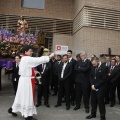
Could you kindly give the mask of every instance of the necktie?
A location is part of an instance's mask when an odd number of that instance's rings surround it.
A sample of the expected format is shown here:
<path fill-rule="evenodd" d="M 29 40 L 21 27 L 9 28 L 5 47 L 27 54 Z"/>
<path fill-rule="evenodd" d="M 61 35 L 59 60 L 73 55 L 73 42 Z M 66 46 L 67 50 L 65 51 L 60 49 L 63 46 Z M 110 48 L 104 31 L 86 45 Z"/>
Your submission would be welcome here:
<path fill-rule="evenodd" d="M 95 71 L 95 75 L 94 79 L 96 79 L 96 76 L 98 68 L 96 66 Z"/>
<path fill-rule="evenodd" d="M 19 66 L 19 65 L 18 62 L 16 67 L 18 70 Z"/>
<path fill-rule="evenodd" d="M 110 70 L 110 73 L 112 73 L 113 69 L 113 65 Z"/>

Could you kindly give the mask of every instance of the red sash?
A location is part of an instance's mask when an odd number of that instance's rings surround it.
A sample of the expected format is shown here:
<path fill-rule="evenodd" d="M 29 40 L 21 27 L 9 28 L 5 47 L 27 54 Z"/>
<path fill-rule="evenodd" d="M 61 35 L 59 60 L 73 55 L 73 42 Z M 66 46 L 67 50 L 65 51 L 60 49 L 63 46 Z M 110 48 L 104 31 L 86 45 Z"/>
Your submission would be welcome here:
<path fill-rule="evenodd" d="M 33 78 L 31 79 L 32 87 L 33 98 L 34 106 L 35 104 L 35 78 Z M 35 76 L 34 68 L 32 68 L 32 76 Z"/>
<path fill-rule="evenodd" d="M 34 106 L 35 104 L 35 78 L 32 78 L 31 80 L 32 88 L 33 98 Z M 34 68 L 32 68 L 32 76 L 35 76 Z M 23 56 L 29 56 L 25 54 L 24 54 Z"/>

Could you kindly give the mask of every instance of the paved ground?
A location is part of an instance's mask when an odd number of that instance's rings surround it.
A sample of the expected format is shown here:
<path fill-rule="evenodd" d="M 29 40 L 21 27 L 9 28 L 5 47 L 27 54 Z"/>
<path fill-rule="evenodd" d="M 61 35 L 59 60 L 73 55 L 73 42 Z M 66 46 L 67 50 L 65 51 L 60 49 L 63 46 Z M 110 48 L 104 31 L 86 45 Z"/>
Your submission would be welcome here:
<path fill-rule="evenodd" d="M 75 107 L 70 107 L 72 108 L 68 111 L 66 111 L 64 103 L 61 107 L 57 108 L 54 108 L 55 103 L 56 105 L 57 97 L 50 96 L 50 106 L 52 107 L 48 108 L 47 108 L 43 105 L 42 105 L 38 108 L 37 109 L 38 115 L 33 117 L 37 118 L 39 120 L 86 120 L 85 118 L 88 114 L 85 113 L 84 110 L 83 106 L 81 106 L 81 109 L 77 111 L 73 111 L 73 108 Z M 14 117 L 7 113 L 8 108 L 12 105 L 14 98 L 14 97 L 11 81 L 7 79 L 7 75 L 4 75 L 4 69 L 2 72 L 2 91 L 0 93 L 0 120 L 24 120 L 24 119 L 18 112 L 18 117 Z M 120 120 L 120 106 L 117 102 L 116 105 L 116 106 L 112 108 L 109 107 L 109 105 L 107 105 L 107 116 L 106 114 L 107 120 Z M 99 112 L 97 115 L 97 118 L 93 119 L 94 120 L 99 120 Z"/>

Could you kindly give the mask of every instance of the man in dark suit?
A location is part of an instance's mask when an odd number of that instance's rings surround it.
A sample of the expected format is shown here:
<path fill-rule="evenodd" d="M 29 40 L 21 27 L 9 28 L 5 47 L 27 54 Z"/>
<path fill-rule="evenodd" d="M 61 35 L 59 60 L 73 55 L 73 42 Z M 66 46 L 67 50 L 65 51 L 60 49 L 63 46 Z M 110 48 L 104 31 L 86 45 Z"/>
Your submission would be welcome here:
<path fill-rule="evenodd" d="M 106 93 L 109 95 L 110 99 L 111 102 L 110 107 L 114 107 L 115 103 L 115 100 L 116 96 L 115 96 L 117 85 L 118 87 L 119 78 L 118 78 L 113 81 L 113 80 L 117 75 L 120 69 L 119 66 L 116 65 L 117 62 L 116 59 L 112 59 L 111 62 L 111 66 L 109 68 L 108 81 L 110 85 L 109 91 L 110 89 L 109 93 Z"/>
<path fill-rule="evenodd" d="M 70 108 L 70 78 L 72 71 L 72 67 L 70 63 L 68 61 L 68 55 L 64 54 L 66 55 L 63 55 L 63 60 L 62 58 L 63 63 L 62 61 L 59 67 L 59 73 L 58 71 L 59 80 L 59 85 L 58 94 L 58 98 L 57 105 L 54 106 L 57 107 L 61 106 L 62 99 L 63 93 L 65 90 L 66 100 L 66 110 L 69 110 Z"/>
<path fill-rule="evenodd" d="M 119 103 L 120 105 L 120 76 L 118 79 L 117 88 L 117 92 Z M 120 56 L 116 56 L 116 57 L 117 64 L 116 64 L 120 69 Z"/>
<path fill-rule="evenodd" d="M 77 61 L 77 63 L 75 67 L 76 77 L 75 83 L 76 87 L 76 107 L 73 109 L 76 110 L 80 109 L 81 99 L 83 94 L 83 100 L 86 114 L 87 113 L 89 113 L 89 106 L 90 90 L 90 79 L 89 81 L 90 77 L 90 74 L 91 64 L 90 60 L 87 59 L 87 54 L 84 52 L 83 51 L 80 55 L 81 59 L 80 61 Z"/>
<path fill-rule="evenodd" d="M 72 67 L 72 73 L 70 77 L 70 97 L 71 105 L 74 106 L 75 96 L 75 75 L 74 68 L 76 64 L 76 60 L 72 58 L 72 50 L 68 50 L 67 52 L 68 58 L 70 60 L 68 60 Z"/>
<path fill-rule="evenodd" d="M 19 65 L 21 57 L 18 55 L 15 57 L 15 62 L 13 64 L 13 68 L 12 72 L 13 72 L 12 76 L 12 80 L 15 93 L 16 95 L 18 85 L 19 77 L 20 77 L 18 71 L 19 73 Z"/>
<path fill-rule="evenodd" d="M 49 104 L 48 99 L 49 101 L 49 88 L 50 74 L 50 70 L 51 64 L 49 63 L 45 63 L 47 64 L 42 64 L 37 67 L 37 71 L 40 73 L 41 77 L 39 82 L 38 83 L 37 99 L 37 101 L 36 107 L 38 107 L 41 105 L 41 101 L 43 95 L 44 97 L 44 103 L 46 107 L 50 107 Z"/>
<path fill-rule="evenodd" d="M 21 56 L 17 55 L 16 54 L 15 61 L 13 64 L 13 68 L 12 73 L 13 71 L 12 76 L 12 80 L 15 93 L 16 95 L 18 85 L 19 79 L 20 76 L 18 72 L 19 72 L 19 67 Z M 12 114 L 13 116 L 17 116 L 17 114 L 12 112 L 12 108 L 11 107 L 8 109 L 8 113 Z"/>
<path fill-rule="evenodd" d="M 57 60 L 54 65 L 53 67 L 54 77 L 55 77 L 54 84 L 54 94 L 53 92 L 52 96 L 56 96 L 58 92 L 58 83 L 59 79 L 58 76 L 58 72 L 59 66 L 61 62 L 61 55 L 57 55 Z"/>
<path fill-rule="evenodd" d="M 50 74 L 50 78 L 51 90 L 54 90 L 54 85 L 55 87 L 54 83 L 56 82 L 54 82 L 56 79 L 56 77 L 54 73 L 54 68 L 53 70 L 54 64 L 55 64 L 57 60 L 56 61 L 55 56 L 53 56 L 50 60 L 51 67 Z"/>
<path fill-rule="evenodd" d="M 91 87 L 92 91 L 91 89 L 91 107 L 92 107 L 91 111 L 91 115 L 87 116 L 86 119 L 96 118 L 94 117 L 96 117 L 97 107 L 97 103 L 99 106 L 100 116 L 100 120 L 104 120 L 106 119 L 105 116 L 106 113 L 104 99 L 104 95 L 106 86 L 106 82 L 108 77 L 108 68 L 98 60 L 100 59 L 96 57 L 91 60 L 93 66 L 92 68 L 90 77 Z"/>

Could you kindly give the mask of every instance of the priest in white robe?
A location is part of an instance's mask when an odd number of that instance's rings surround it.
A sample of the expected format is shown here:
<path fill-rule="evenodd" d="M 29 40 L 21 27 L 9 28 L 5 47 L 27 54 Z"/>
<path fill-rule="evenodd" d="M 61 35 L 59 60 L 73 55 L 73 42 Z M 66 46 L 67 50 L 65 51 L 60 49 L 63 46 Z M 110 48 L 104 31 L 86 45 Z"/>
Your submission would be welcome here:
<path fill-rule="evenodd" d="M 34 100 L 35 96 L 35 72 L 33 68 L 39 65 L 40 64 L 46 63 L 50 61 L 48 60 L 53 56 L 54 56 L 53 52 L 50 56 L 36 57 L 38 58 L 31 57 L 33 52 L 32 48 L 30 47 L 32 46 L 25 46 L 23 50 L 24 52 L 24 54 L 22 58 L 21 57 L 21 61 L 19 67 L 19 73 L 20 77 L 19 80 L 18 87 L 14 102 L 12 106 L 12 112 L 13 114 L 17 112 L 19 112 L 24 116 L 25 120 L 37 120 L 31 116 L 33 116 L 33 114 L 37 114 L 35 106 L 35 98 Z"/>

